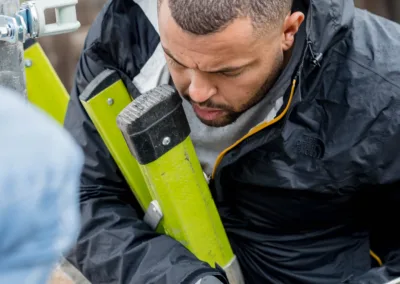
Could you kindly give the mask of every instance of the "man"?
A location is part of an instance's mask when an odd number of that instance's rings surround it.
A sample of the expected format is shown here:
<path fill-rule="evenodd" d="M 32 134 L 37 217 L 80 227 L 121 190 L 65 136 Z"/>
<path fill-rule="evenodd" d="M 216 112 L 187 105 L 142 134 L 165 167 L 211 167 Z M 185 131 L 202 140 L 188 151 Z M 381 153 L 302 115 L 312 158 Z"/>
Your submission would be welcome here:
<path fill-rule="evenodd" d="M 81 206 L 83 227 L 78 245 L 69 259 L 94 283 L 194 283 L 208 274 L 226 283 L 222 273 L 199 261 L 181 245 L 167 236 L 155 234 L 141 219 L 143 215 L 100 137 L 78 101 L 78 96 L 95 76 L 106 68 L 117 69 L 127 83 L 133 81 L 134 97 L 161 84 L 172 83 L 184 99 L 184 106 L 192 131 L 191 136 L 204 170 L 211 178 L 210 186 L 232 246 L 239 260 L 247 283 L 315 283 L 324 284 L 353 283 L 374 284 L 383 283 L 400 276 L 400 237 L 396 229 L 397 206 L 400 199 L 400 86 L 397 79 L 400 74 L 400 65 L 396 59 L 400 44 L 400 26 L 355 8 L 353 1 L 325 0 L 208 0 L 161 0 L 157 11 L 157 0 L 114 0 L 108 2 L 90 30 L 79 65 L 66 125 L 86 151 L 86 163 L 81 183 Z"/>
<path fill-rule="evenodd" d="M 76 240 L 79 230 L 79 179 L 84 159 L 82 151 L 66 131 L 42 112 L 22 99 L 19 94 L 1 86 L 0 91 L 0 232 L 1 239 L 0 246 L 0 283 L 22 283 L 39 284 L 48 283 L 51 273 L 60 257 L 70 249 Z"/>

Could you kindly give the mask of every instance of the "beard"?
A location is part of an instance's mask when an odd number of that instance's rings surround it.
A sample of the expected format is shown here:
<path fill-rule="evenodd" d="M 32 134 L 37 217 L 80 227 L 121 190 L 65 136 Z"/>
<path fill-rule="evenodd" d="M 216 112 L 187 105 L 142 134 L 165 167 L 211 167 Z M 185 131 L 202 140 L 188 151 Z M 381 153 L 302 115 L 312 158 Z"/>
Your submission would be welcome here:
<path fill-rule="evenodd" d="M 200 117 L 196 115 L 199 120 L 204 124 L 211 127 L 223 127 L 233 123 L 244 113 L 251 108 L 259 103 L 262 99 L 266 97 L 268 93 L 275 83 L 284 68 L 284 60 L 283 55 L 277 55 L 274 60 L 273 65 L 272 72 L 268 76 L 264 83 L 259 90 L 254 93 L 250 95 L 248 101 L 241 105 L 236 109 L 229 105 L 215 103 L 210 99 L 201 103 L 197 103 L 191 100 L 190 96 L 186 94 L 182 95 L 183 99 L 189 102 L 192 106 L 196 104 L 201 107 L 207 108 L 218 109 L 222 110 L 225 114 L 223 116 L 217 119 L 213 120 L 205 120 Z"/>

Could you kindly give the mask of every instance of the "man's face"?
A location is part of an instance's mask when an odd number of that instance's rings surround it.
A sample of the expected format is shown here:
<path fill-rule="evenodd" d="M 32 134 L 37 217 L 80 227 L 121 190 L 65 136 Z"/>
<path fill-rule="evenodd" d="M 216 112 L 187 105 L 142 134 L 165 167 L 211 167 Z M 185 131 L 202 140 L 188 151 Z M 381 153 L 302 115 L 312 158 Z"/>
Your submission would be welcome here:
<path fill-rule="evenodd" d="M 171 16 L 167 1 L 163 0 L 159 13 L 159 22 L 161 42 L 165 52 L 169 70 L 177 90 L 183 98 L 190 102 L 198 118 L 206 125 L 220 127 L 233 123 L 241 114 L 259 102 L 266 94 L 279 75 L 284 65 L 284 49 L 282 45 L 282 30 L 271 31 L 268 35 L 256 36 L 250 19 L 244 18 L 237 19 L 222 31 L 214 34 L 201 36 L 188 33 L 180 28 Z"/>

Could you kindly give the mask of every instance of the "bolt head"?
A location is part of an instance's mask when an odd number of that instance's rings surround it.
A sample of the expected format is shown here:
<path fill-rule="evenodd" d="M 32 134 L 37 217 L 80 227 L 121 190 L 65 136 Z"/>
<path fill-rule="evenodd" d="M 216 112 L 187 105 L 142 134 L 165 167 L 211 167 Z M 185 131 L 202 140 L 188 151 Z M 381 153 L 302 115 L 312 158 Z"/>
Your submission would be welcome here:
<path fill-rule="evenodd" d="M 163 145 L 166 146 L 170 144 L 171 142 L 171 138 L 169 137 L 165 137 L 162 142 Z"/>
<path fill-rule="evenodd" d="M 33 64 L 32 60 L 28 59 L 26 60 L 25 61 L 25 67 L 29 67 L 28 68 L 32 66 Z"/>

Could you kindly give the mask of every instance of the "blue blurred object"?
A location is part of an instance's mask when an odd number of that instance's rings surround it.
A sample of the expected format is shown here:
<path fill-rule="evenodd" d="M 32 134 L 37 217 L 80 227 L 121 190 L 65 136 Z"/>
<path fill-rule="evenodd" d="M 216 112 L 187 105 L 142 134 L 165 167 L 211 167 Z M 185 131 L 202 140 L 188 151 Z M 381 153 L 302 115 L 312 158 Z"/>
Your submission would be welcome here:
<path fill-rule="evenodd" d="M 21 98 L 19 94 L 4 88 L 0 88 L 0 239 L 0 283 L 17 283 L 42 284 L 47 283 L 52 270 L 62 254 L 68 251 L 76 240 L 79 230 L 79 179 L 83 164 L 84 156 L 80 149 L 64 129 L 44 113 Z"/>

